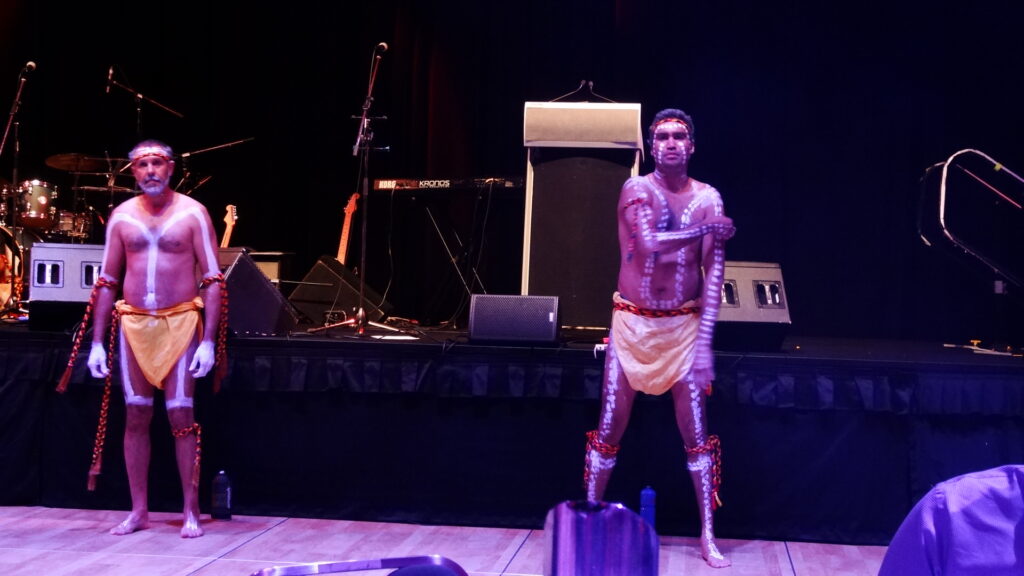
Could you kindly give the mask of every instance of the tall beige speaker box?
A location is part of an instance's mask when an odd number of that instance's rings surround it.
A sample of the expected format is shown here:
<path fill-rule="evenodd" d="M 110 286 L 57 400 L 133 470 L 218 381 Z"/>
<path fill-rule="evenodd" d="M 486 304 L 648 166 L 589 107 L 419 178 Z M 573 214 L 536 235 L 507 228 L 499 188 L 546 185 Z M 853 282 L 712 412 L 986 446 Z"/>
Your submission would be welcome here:
<path fill-rule="evenodd" d="M 521 294 L 558 297 L 562 326 L 607 329 L 611 318 L 610 298 L 616 286 L 619 256 L 616 210 L 619 193 L 624 182 L 638 173 L 643 143 L 640 124 L 640 105 L 578 102 L 526 102 L 524 112 L 524 146 L 528 148 Z"/>

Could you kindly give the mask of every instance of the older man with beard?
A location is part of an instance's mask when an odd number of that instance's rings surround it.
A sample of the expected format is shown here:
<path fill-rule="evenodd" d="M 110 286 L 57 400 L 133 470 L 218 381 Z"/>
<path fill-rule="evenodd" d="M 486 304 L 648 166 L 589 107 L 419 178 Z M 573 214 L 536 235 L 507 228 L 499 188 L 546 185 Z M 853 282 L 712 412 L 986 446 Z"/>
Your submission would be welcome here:
<path fill-rule="evenodd" d="M 97 283 L 94 312 L 96 318 L 88 366 L 94 377 L 107 379 L 112 371 L 104 345 L 107 331 L 106 319 L 115 318 L 119 331 L 118 361 L 126 406 L 124 450 L 132 504 L 128 517 L 109 531 L 120 536 L 148 527 L 148 471 L 151 451 L 150 428 L 156 391 L 161 389 L 175 442 L 176 461 L 184 497 L 183 523 L 180 534 L 186 538 L 203 536 L 198 500 L 200 428 L 193 415 L 195 379 L 205 376 L 216 363 L 216 339 L 221 316 L 221 283 L 215 231 L 207 210 L 197 201 L 169 187 L 175 164 L 172 149 L 158 140 L 144 140 L 129 152 L 130 166 L 141 193 L 115 208 L 108 219 L 101 275 Z M 201 270 L 202 282 L 196 280 L 196 269 Z"/>

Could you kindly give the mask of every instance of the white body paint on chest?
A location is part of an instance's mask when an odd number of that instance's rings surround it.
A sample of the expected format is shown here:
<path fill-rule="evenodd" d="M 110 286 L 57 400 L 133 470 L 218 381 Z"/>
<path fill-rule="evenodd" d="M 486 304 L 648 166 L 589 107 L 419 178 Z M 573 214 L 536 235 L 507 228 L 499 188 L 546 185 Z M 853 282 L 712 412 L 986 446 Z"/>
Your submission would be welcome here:
<path fill-rule="evenodd" d="M 215 267 L 218 260 L 214 252 L 206 222 L 197 208 L 189 208 L 173 215 L 156 231 L 150 230 L 143 222 L 132 216 L 124 214 L 117 214 L 112 217 L 109 223 L 110 230 L 117 224 L 122 222 L 127 225 L 135 227 L 147 241 L 146 292 L 143 307 L 152 310 L 157 310 L 156 291 L 157 282 L 156 273 L 159 256 L 159 239 L 173 226 L 185 218 L 190 216 L 195 217 L 202 231 L 203 249 L 210 269 L 206 271 L 206 275 L 216 275 L 219 271 Z M 106 261 L 107 257 L 104 253 L 104 270 L 108 269 Z"/>

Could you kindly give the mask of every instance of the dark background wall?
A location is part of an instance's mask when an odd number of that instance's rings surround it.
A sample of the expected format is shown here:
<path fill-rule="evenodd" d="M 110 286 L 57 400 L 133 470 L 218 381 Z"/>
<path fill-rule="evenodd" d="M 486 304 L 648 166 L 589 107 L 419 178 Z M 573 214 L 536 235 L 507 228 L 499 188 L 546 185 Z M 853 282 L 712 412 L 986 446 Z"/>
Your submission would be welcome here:
<path fill-rule="evenodd" d="M 595 93 L 616 101 L 642 103 L 645 125 L 660 107 L 681 106 L 696 118 L 698 150 L 691 174 L 720 188 L 739 231 L 728 247 L 728 259 L 781 263 L 796 334 L 956 340 L 1020 337 L 1021 300 L 992 293 L 993 274 L 923 244 L 916 235 L 917 207 L 924 170 L 962 148 L 978 148 L 1011 167 L 1024 168 L 1019 136 L 1024 126 L 1024 97 L 1017 69 L 1024 51 L 1018 32 L 1022 8 L 1010 0 L 952 4 L 846 2 L 807 6 L 792 2 L 692 2 L 581 0 L 498 2 L 290 2 L 261 6 L 240 2 L 94 3 L 6 0 L 0 9 L 0 108 L 12 105 L 20 68 L 31 59 L 39 67 L 27 77 L 18 118 L 17 179 L 40 178 L 61 187 L 59 202 L 70 201 L 70 176 L 45 164 L 46 157 L 67 152 L 123 157 L 140 135 L 162 138 L 184 153 L 250 138 L 254 140 L 189 157 L 189 170 L 212 179 L 192 193 L 208 207 L 219 229 L 227 203 L 240 209 L 232 243 L 260 250 L 295 252 L 293 267 L 299 277 L 322 255 L 336 252 L 345 203 L 358 186 L 357 162 L 352 153 L 374 45 L 387 41 L 371 111 L 388 119 L 376 122 L 376 144 L 391 150 L 371 155 L 370 178 L 520 177 L 526 172 L 521 123 L 523 102 L 555 99 L 591 79 Z M 392 301 L 397 316 L 439 321 L 456 312 L 462 290 L 420 203 L 372 197 L 366 278 Z M 495 199 L 485 217 L 478 194 L 441 205 L 443 233 L 460 232 L 467 243 L 491 239 L 480 260 L 492 293 L 519 292 L 521 216 L 514 199 Z M 118 81 L 185 116 L 178 118 L 118 87 L 104 91 L 110 65 Z M 10 180 L 15 167 L 12 133 L 0 159 L 0 177 Z M 113 199 L 92 192 L 86 199 L 102 212 Z M 579 225 L 579 234 L 613 233 Z"/>

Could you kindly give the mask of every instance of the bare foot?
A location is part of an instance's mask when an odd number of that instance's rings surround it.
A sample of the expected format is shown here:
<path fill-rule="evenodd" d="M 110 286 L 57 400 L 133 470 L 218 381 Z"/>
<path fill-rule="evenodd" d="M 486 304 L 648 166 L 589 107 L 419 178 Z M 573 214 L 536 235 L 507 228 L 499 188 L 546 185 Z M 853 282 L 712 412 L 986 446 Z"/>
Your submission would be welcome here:
<path fill-rule="evenodd" d="M 113 535 L 126 535 L 136 531 L 148 528 L 148 513 L 141 513 L 137 514 L 133 512 L 123 521 L 109 530 L 109 533 Z"/>
<path fill-rule="evenodd" d="M 702 557 L 709 566 L 713 568 L 722 568 L 731 566 L 731 561 L 724 556 L 718 549 L 714 541 L 702 539 Z"/>
<path fill-rule="evenodd" d="M 204 535 L 204 531 L 200 525 L 199 519 L 198 515 L 190 511 L 186 511 L 184 515 L 184 521 L 180 533 L 182 538 L 196 538 Z"/>

